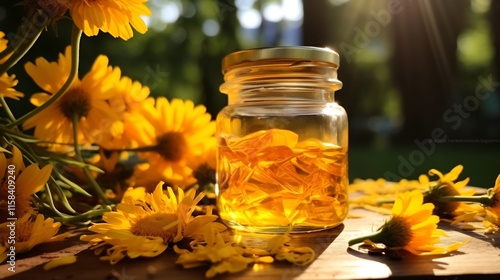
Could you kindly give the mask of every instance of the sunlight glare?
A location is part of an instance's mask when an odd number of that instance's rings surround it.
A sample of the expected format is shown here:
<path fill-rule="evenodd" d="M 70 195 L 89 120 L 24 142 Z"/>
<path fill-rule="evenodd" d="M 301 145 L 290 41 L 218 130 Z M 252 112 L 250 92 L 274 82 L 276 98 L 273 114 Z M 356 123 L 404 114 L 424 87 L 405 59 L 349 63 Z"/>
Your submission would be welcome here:
<path fill-rule="evenodd" d="M 215 36 L 219 33 L 220 29 L 220 25 L 219 24 L 216 20 L 212 19 L 207 19 L 209 20 L 204 21 L 202 28 L 203 32 L 206 36 L 211 37 Z"/>
<path fill-rule="evenodd" d="M 173 23 L 177 21 L 177 20 L 181 14 L 182 10 L 182 8 L 177 1 L 173 2 L 169 2 L 167 3 L 161 8 L 160 17 L 163 22 L 169 23 Z"/>
<path fill-rule="evenodd" d="M 186 18 L 190 18 L 194 16 L 196 13 L 196 8 L 194 4 L 192 3 L 186 3 L 184 8 L 183 9 L 182 16 Z"/>
<path fill-rule="evenodd" d="M 145 23 L 147 27 L 150 27 L 151 23 L 151 17 L 147 16 L 141 16 L 141 18 Z"/>
<path fill-rule="evenodd" d="M 252 268 L 253 271 L 260 271 L 264 269 L 265 267 L 264 265 L 259 263 L 255 263 Z"/>
<path fill-rule="evenodd" d="M 339 6 L 344 4 L 350 1 L 348 0 L 329 0 L 330 4 L 334 5 L 335 6 Z"/>
<path fill-rule="evenodd" d="M 283 19 L 284 15 L 283 10 L 279 4 L 277 3 L 265 3 L 262 8 L 262 12 L 264 19 L 270 22 L 279 22 Z"/>
<path fill-rule="evenodd" d="M 474 13 L 486 13 L 489 9 L 491 2 L 491 0 L 472 0 L 471 3 L 471 8 Z"/>
<path fill-rule="evenodd" d="M 302 1 L 300 0 L 282 0 L 282 7 L 284 15 L 284 19 L 286 20 L 293 21 L 302 21 L 303 19 L 303 10 Z"/>
<path fill-rule="evenodd" d="M 248 9 L 252 8 L 256 0 L 236 0 L 234 3 L 237 8 L 240 9 Z"/>
<path fill-rule="evenodd" d="M 255 9 L 251 8 L 253 9 L 242 10 L 238 10 L 237 15 L 237 17 L 242 27 L 246 29 L 255 29 L 259 27 L 260 27 L 262 21 L 262 17 L 260 13 Z"/>

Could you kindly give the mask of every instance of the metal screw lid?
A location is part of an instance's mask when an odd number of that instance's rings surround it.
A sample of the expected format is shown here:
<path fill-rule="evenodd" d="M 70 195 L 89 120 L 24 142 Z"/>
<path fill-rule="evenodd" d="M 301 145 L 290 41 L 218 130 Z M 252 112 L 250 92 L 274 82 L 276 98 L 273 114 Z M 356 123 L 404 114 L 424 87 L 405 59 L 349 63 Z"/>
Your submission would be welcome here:
<path fill-rule="evenodd" d="M 339 66 L 339 57 L 338 53 L 329 48 L 325 48 L 305 46 L 282 46 L 284 47 L 261 48 L 251 49 L 234 52 L 225 56 L 222 60 L 222 71 L 224 74 L 231 69 L 236 66 L 243 63 L 272 59 L 282 59 L 303 60 L 324 62 L 333 64 L 337 69 Z"/>

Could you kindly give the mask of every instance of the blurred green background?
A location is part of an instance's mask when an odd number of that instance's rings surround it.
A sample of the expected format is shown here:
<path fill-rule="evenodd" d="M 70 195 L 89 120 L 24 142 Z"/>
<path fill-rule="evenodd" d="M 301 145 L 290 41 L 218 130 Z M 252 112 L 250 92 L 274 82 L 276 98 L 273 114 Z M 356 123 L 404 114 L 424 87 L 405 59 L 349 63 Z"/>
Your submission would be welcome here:
<path fill-rule="evenodd" d="M 99 53 L 110 57 L 111 65 L 120 67 L 123 74 L 150 87 L 154 96 L 177 97 L 205 105 L 213 117 L 226 103 L 226 97 L 217 90 L 223 79 L 220 69 L 221 59 L 228 53 L 246 48 L 291 45 L 329 46 L 339 52 L 342 60 L 338 75 L 345 85 L 337 95 L 338 102 L 348 111 L 350 123 L 350 179 L 359 178 L 414 179 L 434 167 L 446 173 L 459 163 L 465 167 L 462 177 L 471 177 L 470 185 L 491 187 L 500 171 L 500 28 L 500 1 L 484 0 L 283 0 L 150 0 L 146 2 L 154 15 L 146 20 L 150 30 L 144 35 L 137 34 L 128 41 L 113 38 L 107 34 L 82 38 L 81 73 L 85 73 Z M 69 43 L 71 24 L 67 18 L 58 22 L 56 29 L 45 32 L 29 54 L 11 70 L 21 80 L 17 89 L 28 94 L 38 90 L 23 70 L 23 64 L 40 56 L 54 61 Z M 24 13 L 22 6 L 13 6 L 11 0 L 0 3 L 0 28 L 9 38 L 22 22 Z M 18 113 L 28 110 L 31 106 L 26 99 L 22 102 L 9 102 Z"/>

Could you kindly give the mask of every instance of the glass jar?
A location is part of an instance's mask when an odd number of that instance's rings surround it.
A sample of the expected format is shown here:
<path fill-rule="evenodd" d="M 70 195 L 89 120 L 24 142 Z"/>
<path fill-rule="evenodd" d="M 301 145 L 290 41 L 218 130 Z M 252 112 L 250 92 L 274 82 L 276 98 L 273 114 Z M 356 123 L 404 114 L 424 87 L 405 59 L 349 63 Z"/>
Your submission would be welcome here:
<path fill-rule="evenodd" d="M 222 70 L 225 82 L 220 86 L 220 91 L 228 95 L 228 105 L 217 114 L 217 181 L 216 190 L 219 215 L 225 224 L 234 229 L 255 232 L 310 232 L 334 227 L 342 223 L 348 213 L 348 124 L 346 112 L 335 100 L 335 91 L 341 89 L 342 83 L 336 78 L 339 65 L 339 55 L 331 49 L 311 47 L 278 47 L 244 50 L 227 55 L 222 61 Z"/>

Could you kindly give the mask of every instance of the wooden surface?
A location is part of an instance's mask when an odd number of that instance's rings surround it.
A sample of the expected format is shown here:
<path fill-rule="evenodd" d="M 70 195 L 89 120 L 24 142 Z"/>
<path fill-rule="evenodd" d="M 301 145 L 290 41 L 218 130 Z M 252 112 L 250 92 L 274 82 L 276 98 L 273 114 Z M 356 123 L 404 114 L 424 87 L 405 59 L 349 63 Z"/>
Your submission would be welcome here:
<path fill-rule="evenodd" d="M 471 241 L 457 252 L 449 255 L 436 257 L 413 257 L 401 260 L 392 260 L 385 256 L 368 255 L 357 250 L 356 246 L 348 249 L 347 242 L 352 238 L 370 233 L 383 223 L 387 217 L 376 213 L 360 209 L 353 209 L 350 213 L 361 218 L 350 218 L 336 228 L 315 233 L 293 235 L 293 243 L 311 246 L 316 252 L 316 260 L 307 267 L 301 267 L 285 262 L 276 262 L 272 264 L 257 264 L 240 273 L 220 275 L 214 279 L 370 279 L 394 277 L 421 279 L 426 277 L 452 279 L 500 279 L 500 233 L 485 235 L 480 231 L 463 231 L 443 223 L 439 227 L 448 233 L 450 237 L 442 239 L 442 245 L 450 244 L 456 241 L 465 241 L 471 237 Z M 106 279 L 140 280 L 145 279 L 203 279 L 207 267 L 185 269 L 174 263 L 177 256 L 170 248 L 157 258 L 124 259 L 115 266 L 100 260 L 91 251 L 86 250 L 87 245 L 79 241 L 76 235 L 65 241 L 40 245 L 23 256 L 18 255 L 16 274 L 7 270 L 8 264 L 0 265 L 0 278 L 17 279 L 52 279 L 64 280 L 91 279 L 95 280 Z M 77 263 L 59 267 L 49 271 L 43 271 L 43 264 L 55 257 L 67 254 L 77 254 Z M 258 237 L 254 242 L 259 242 Z"/>

